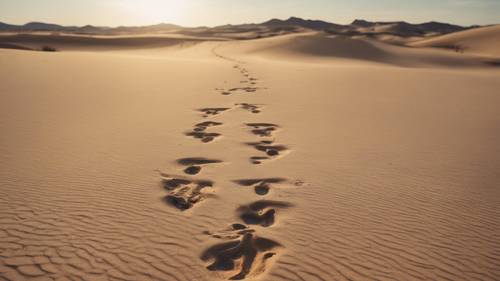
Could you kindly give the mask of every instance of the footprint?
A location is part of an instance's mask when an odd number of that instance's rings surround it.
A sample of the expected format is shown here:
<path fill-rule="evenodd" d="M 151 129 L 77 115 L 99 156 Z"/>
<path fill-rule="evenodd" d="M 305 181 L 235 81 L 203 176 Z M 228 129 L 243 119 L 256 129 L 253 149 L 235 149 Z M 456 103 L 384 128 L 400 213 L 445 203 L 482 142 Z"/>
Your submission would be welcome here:
<path fill-rule="evenodd" d="M 236 106 L 238 106 L 243 109 L 256 114 L 261 112 L 260 107 L 261 109 L 261 106 L 256 104 L 242 103 L 237 103 Z"/>
<path fill-rule="evenodd" d="M 186 132 L 185 135 L 188 136 L 198 139 L 205 143 L 211 142 L 221 135 L 222 134 L 216 133 L 212 133 L 206 132 L 207 128 L 218 126 L 222 125 L 224 123 L 209 121 L 205 121 L 207 122 L 203 122 L 196 124 L 191 132 Z"/>
<path fill-rule="evenodd" d="M 204 200 L 205 198 L 210 197 L 211 194 L 202 191 L 206 188 L 210 188 L 214 186 L 213 182 L 209 180 L 193 180 L 189 179 L 179 176 L 172 176 L 162 173 L 162 182 L 163 186 L 168 192 L 164 200 L 169 204 L 181 210 L 186 210 L 192 208 L 196 204 Z"/>
<path fill-rule="evenodd" d="M 232 93 L 234 92 L 238 92 L 251 93 L 256 92 L 256 91 L 261 88 L 255 87 L 238 87 L 234 88 L 227 90 Z"/>
<path fill-rule="evenodd" d="M 211 121 L 206 121 L 204 122 L 203 122 L 196 124 L 195 125 L 194 131 L 204 131 L 208 128 L 210 127 L 219 126 L 223 124 L 224 123 Z"/>
<path fill-rule="evenodd" d="M 223 161 L 221 160 L 215 159 L 211 159 L 200 157 L 193 157 L 191 158 L 183 158 L 179 159 L 176 161 L 179 165 L 186 166 L 188 166 L 184 169 L 184 173 L 191 175 L 195 175 L 199 173 L 201 170 L 203 165 L 211 164 L 220 163 Z"/>
<path fill-rule="evenodd" d="M 216 133 L 198 132 L 194 131 L 192 132 L 186 132 L 185 135 L 188 136 L 198 139 L 205 143 L 211 142 L 221 135 L 222 134 Z"/>
<path fill-rule="evenodd" d="M 253 142 L 245 143 L 250 146 L 251 146 L 260 151 L 265 152 L 268 157 L 266 158 L 256 158 L 254 157 L 250 158 L 252 163 L 255 164 L 260 164 L 262 160 L 268 159 L 271 157 L 276 157 L 280 155 L 280 154 L 288 149 L 286 146 L 278 144 L 274 144 L 274 141 L 266 140 L 262 140 L 264 141 L 257 142 Z"/>
<path fill-rule="evenodd" d="M 280 209 L 288 208 L 292 206 L 292 204 L 285 202 L 279 201 L 263 200 L 259 200 L 248 205 L 240 206 L 237 210 L 241 219 L 247 224 L 252 225 L 259 225 L 264 227 L 268 227 L 274 224 L 275 218 L 276 210 L 282 208 Z"/>
<path fill-rule="evenodd" d="M 255 276 L 265 271 L 267 261 L 276 254 L 274 250 L 283 246 L 281 244 L 272 240 L 258 237 L 251 233 L 246 233 L 242 238 L 237 240 L 214 245 L 205 250 L 200 257 L 202 261 L 211 261 L 212 263 L 206 269 L 213 271 L 228 271 L 230 275 L 229 280 L 240 280 L 244 279 L 248 276 Z"/>
<path fill-rule="evenodd" d="M 256 135 L 262 137 L 270 137 L 274 131 L 276 131 L 279 126 L 275 124 L 269 123 L 246 123 L 247 126 L 252 128 L 251 132 Z"/>
<path fill-rule="evenodd" d="M 217 239 L 231 240 L 239 238 L 243 235 L 247 233 L 251 233 L 255 232 L 255 230 L 250 228 L 247 226 L 243 224 L 238 223 L 234 223 L 225 229 L 216 232 L 204 231 L 203 233 Z"/>
<path fill-rule="evenodd" d="M 261 156 L 254 156 L 250 157 L 250 162 L 253 164 L 261 164 L 262 162 L 262 161 L 270 159 L 269 157 Z"/>
<path fill-rule="evenodd" d="M 205 118 L 211 115 L 216 115 L 220 114 L 220 113 L 230 109 L 231 108 L 202 108 L 197 110 L 198 111 L 203 113 L 203 117 Z"/>
<path fill-rule="evenodd" d="M 230 95 L 231 93 L 227 91 L 223 88 L 219 88 L 217 87 L 216 86 L 215 91 L 219 92 L 223 95 Z"/>
<path fill-rule="evenodd" d="M 266 195 L 269 191 L 271 187 L 271 184 L 277 184 L 281 183 L 286 182 L 286 179 L 282 178 L 262 178 L 260 179 L 246 179 L 234 180 L 233 182 L 241 186 L 253 186 L 256 194 L 261 195 Z"/>

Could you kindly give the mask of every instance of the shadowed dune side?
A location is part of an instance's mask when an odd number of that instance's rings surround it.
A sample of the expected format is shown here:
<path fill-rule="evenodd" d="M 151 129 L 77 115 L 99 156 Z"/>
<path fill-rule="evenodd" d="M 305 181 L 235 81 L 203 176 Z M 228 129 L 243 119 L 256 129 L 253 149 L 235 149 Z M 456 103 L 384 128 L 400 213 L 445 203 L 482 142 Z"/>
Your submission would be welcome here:
<path fill-rule="evenodd" d="M 7 49 L 24 50 L 32 50 L 34 49 L 30 48 L 9 43 L 0 43 L 0 49 Z"/>
<path fill-rule="evenodd" d="M 237 47 L 223 48 L 227 52 L 232 52 L 236 55 L 242 54 L 247 54 L 276 59 L 285 60 L 292 59 L 321 61 L 331 63 L 330 59 L 355 60 L 409 67 L 425 67 L 430 66 L 445 67 L 468 66 L 485 66 L 490 65 L 481 58 L 469 55 L 451 53 L 440 50 L 433 50 L 413 48 L 392 45 L 369 39 L 322 33 L 304 33 L 270 38 L 248 42 Z"/>
<path fill-rule="evenodd" d="M 13 35 L 4 35 L 0 36 L 0 48 L 10 48 L 30 50 L 30 49 L 39 50 L 44 46 L 50 46 L 60 50 L 111 50 L 128 49 L 151 48 L 171 47 L 176 45 L 187 44 L 192 45 L 201 42 L 206 41 L 205 39 L 154 36 L 141 36 L 119 37 L 95 37 L 85 36 L 63 35 L 18 34 Z"/>
<path fill-rule="evenodd" d="M 500 57 L 500 25 L 493 25 L 495 26 L 490 26 L 473 29 L 440 36 L 411 43 L 410 46 L 417 47 L 424 47 L 445 48 L 468 54 L 476 54 L 486 56 Z"/>

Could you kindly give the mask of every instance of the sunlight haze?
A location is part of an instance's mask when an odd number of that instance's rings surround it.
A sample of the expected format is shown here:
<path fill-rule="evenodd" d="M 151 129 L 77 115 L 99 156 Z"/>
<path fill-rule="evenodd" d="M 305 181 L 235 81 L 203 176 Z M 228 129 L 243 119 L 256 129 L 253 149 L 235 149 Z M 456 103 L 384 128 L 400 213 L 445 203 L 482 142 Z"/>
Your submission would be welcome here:
<path fill-rule="evenodd" d="M 304 1 L 300 0 L 274 1 L 255 0 L 250 2 L 246 1 L 214 0 L 144 0 L 140 1 L 128 0 L 110 0 L 106 1 L 90 0 L 47 0 L 43 1 L 29 0 L 0 0 L 0 21 L 15 24 L 22 24 L 32 21 L 39 21 L 55 23 L 66 25 L 84 25 L 88 24 L 113 26 L 124 25 L 146 25 L 164 22 L 178 24 L 186 26 L 210 26 L 265 21 L 271 18 L 287 18 L 291 16 L 315 19 L 320 19 L 343 24 L 348 23 L 357 18 L 382 21 L 403 20 L 415 23 L 436 20 L 465 25 L 497 23 L 500 16 L 500 1 L 492 0 L 454 0 L 436 1 L 426 0 L 420 1 L 408 0 L 404 1 L 384 0 L 375 2 L 366 0 L 346 1 L 330 0 L 318 0 Z"/>

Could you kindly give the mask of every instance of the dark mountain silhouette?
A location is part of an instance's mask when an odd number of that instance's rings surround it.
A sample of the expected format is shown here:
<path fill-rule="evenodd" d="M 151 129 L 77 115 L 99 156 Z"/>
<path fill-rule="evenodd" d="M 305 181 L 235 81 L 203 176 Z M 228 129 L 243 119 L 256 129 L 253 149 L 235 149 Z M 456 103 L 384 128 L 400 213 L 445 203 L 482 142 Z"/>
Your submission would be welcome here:
<path fill-rule="evenodd" d="M 1 30 L 6 31 L 11 30 L 16 28 L 16 26 L 15 25 L 5 24 L 7 23 L 0 22 L 0 32 Z"/>
<path fill-rule="evenodd" d="M 465 27 L 446 23 L 434 22 L 429 22 L 418 24 L 413 24 L 402 21 L 392 22 L 373 22 L 360 19 L 356 19 L 350 25 L 342 25 L 320 20 L 308 20 L 296 17 L 291 17 L 285 20 L 273 19 L 262 23 L 254 24 L 224 25 L 215 27 L 203 27 L 189 28 L 167 23 L 145 26 L 130 26 L 108 27 L 96 26 L 88 25 L 79 27 L 75 26 L 64 26 L 56 24 L 37 22 L 31 22 L 24 25 L 12 25 L 0 22 L 0 32 L 36 32 L 40 31 L 57 32 L 65 32 L 87 34 L 125 34 L 175 32 L 193 35 L 202 34 L 211 36 L 219 35 L 222 33 L 237 33 L 242 31 L 262 33 L 267 30 L 269 34 L 275 35 L 290 32 L 294 32 L 303 29 L 322 31 L 326 31 L 337 34 L 392 34 L 402 36 L 416 36 L 430 34 L 444 34 L 463 30 L 474 27 Z"/>
<path fill-rule="evenodd" d="M 344 26 L 324 21 L 318 20 L 305 20 L 300 18 L 294 17 L 290 17 L 289 19 L 285 20 L 276 19 L 272 19 L 260 24 L 262 25 L 271 27 L 294 26 L 296 26 L 316 30 L 322 30 L 334 28 L 339 28 Z"/>
<path fill-rule="evenodd" d="M 446 23 L 436 22 L 435 21 L 418 24 L 414 24 L 408 23 L 404 21 L 386 22 L 372 22 L 359 19 L 355 19 L 351 24 L 352 27 L 372 28 L 381 27 L 385 27 L 386 32 L 395 34 L 400 35 L 404 34 L 407 35 L 422 35 L 428 33 L 436 33 L 443 34 L 460 31 L 470 28 Z"/>
<path fill-rule="evenodd" d="M 39 22 L 32 22 L 25 24 L 23 27 L 23 29 L 35 31 L 43 31 L 56 30 L 60 30 L 69 29 L 69 27 L 64 27 L 60 25 L 54 24 L 45 23 Z"/>

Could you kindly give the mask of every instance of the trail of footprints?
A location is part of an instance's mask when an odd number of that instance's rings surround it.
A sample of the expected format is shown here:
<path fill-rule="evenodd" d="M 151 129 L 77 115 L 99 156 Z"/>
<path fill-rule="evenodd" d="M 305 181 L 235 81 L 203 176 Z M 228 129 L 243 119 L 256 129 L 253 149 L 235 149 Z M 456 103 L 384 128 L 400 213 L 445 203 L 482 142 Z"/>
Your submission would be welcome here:
<path fill-rule="evenodd" d="M 240 220 L 229 224 L 227 228 L 217 231 L 204 231 L 207 236 L 225 241 L 214 245 L 203 251 L 200 258 L 208 264 L 206 268 L 211 271 L 217 271 L 230 280 L 240 280 L 250 277 L 254 277 L 264 272 L 268 263 L 284 246 L 278 242 L 258 236 L 258 227 L 271 227 L 276 223 L 278 213 L 292 206 L 290 203 L 263 199 L 239 207 L 235 210 Z M 167 194 L 163 199 L 166 203 L 182 211 L 193 208 L 197 204 L 215 196 L 214 188 L 216 184 L 211 180 L 198 178 L 203 173 L 203 169 L 209 166 L 215 167 L 224 162 L 219 159 L 212 159 L 201 157 L 189 157 L 176 160 L 182 175 L 173 175 L 161 172 L 162 184 Z M 243 123 L 250 133 L 257 137 L 257 141 L 245 142 L 241 144 L 253 147 L 258 154 L 248 158 L 252 165 L 257 165 L 284 155 L 288 150 L 287 146 L 275 142 L 274 135 L 280 129 L 279 125 L 271 123 Z M 245 189 L 252 189 L 258 196 L 267 196 L 271 190 L 292 184 L 300 187 L 301 182 L 290 183 L 286 178 L 274 178 L 232 179 L 232 183 Z M 222 122 L 210 121 L 202 121 L 184 134 L 188 137 L 199 140 L 203 143 L 210 143 L 221 137 L 220 133 L 216 132 L 217 128 L 224 125 Z M 227 96 L 240 93 L 255 93 L 264 88 L 258 87 L 258 79 L 254 77 L 238 62 L 234 67 L 244 78 L 240 81 L 241 87 L 226 89 L 216 89 L 223 95 Z M 205 119 L 239 109 L 247 111 L 252 114 L 257 114 L 262 112 L 264 105 L 240 102 L 230 108 L 226 107 L 200 108 L 195 110 Z M 233 60 L 214 53 L 220 58 L 233 61 Z"/>

